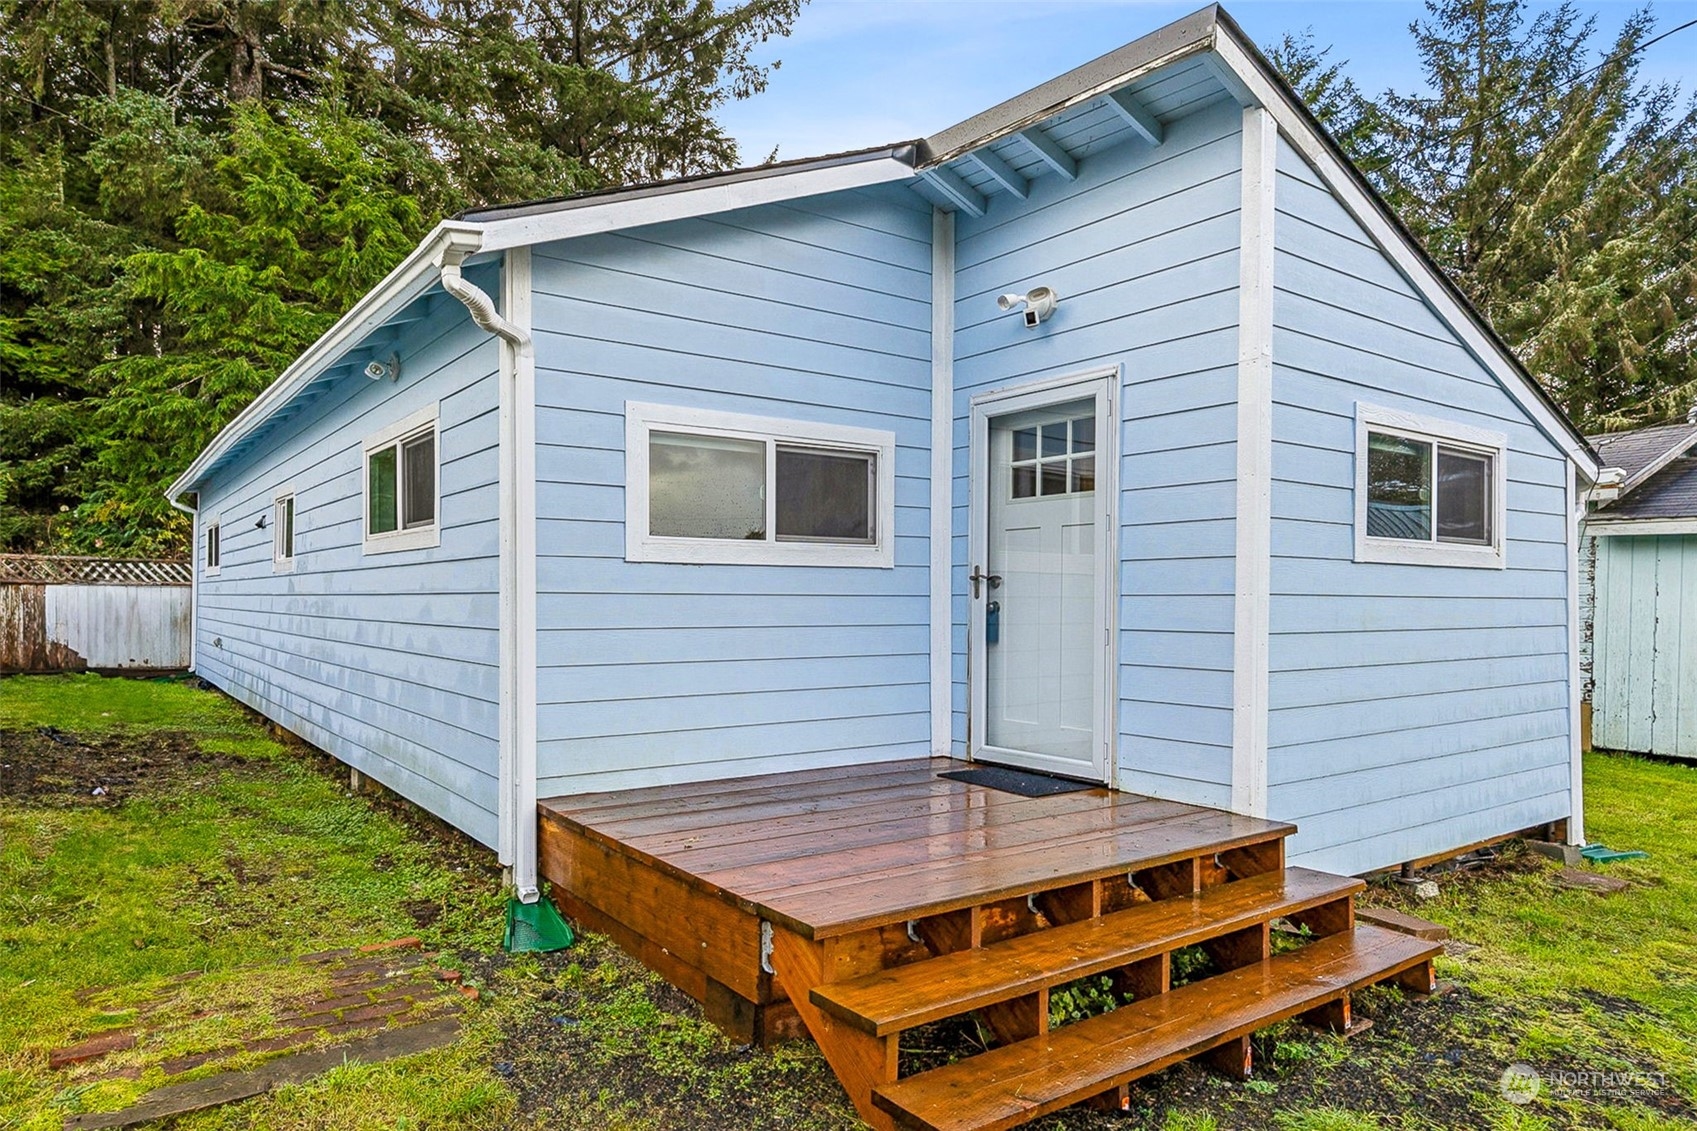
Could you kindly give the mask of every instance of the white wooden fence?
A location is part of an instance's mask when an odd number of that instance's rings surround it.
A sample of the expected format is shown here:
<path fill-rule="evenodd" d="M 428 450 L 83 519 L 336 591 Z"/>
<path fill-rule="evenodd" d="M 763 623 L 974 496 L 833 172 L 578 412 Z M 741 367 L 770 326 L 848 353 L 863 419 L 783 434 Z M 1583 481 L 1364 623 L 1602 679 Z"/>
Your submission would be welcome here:
<path fill-rule="evenodd" d="M 106 559 L 102 558 L 0 554 L 0 672 L 43 672 L 93 670 L 174 670 L 186 668 L 190 662 L 192 569 L 186 561 Z"/>

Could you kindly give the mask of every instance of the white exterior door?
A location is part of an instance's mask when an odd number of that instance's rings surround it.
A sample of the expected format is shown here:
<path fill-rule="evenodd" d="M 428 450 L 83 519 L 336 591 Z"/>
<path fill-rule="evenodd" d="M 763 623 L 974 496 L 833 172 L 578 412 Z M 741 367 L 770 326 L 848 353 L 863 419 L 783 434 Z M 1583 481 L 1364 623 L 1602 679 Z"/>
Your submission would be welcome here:
<path fill-rule="evenodd" d="M 969 581 L 972 689 L 971 747 L 974 759 L 1094 780 L 1109 781 L 1111 594 L 1113 547 L 1113 379 L 1094 375 L 978 397 L 974 403 L 972 451 L 972 558 Z"/>

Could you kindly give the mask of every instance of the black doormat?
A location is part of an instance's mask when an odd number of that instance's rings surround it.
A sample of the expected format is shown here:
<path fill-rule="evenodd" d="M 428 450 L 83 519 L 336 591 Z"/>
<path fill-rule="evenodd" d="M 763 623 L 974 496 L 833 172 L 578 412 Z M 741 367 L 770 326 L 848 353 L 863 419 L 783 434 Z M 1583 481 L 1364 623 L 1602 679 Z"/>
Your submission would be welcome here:
<path fill-rule="evenodd" d="M 1041 797 L 1088 790 L 1096 787 L 1090 783 L 1066 779 L 1044 774 L 987 766 L 942 773 L 940 777 L 1029 797 Z"/>

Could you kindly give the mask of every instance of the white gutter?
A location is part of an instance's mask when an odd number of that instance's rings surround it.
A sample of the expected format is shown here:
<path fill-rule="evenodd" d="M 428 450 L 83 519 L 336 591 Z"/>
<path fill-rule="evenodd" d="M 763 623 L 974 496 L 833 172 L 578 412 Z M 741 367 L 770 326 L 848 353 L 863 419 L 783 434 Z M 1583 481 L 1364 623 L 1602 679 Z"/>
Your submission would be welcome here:
<path fill-rule="evenodd" d="M 527 904 L 539 899 L 537 866 L 536 639 L 535 381 L 534 344 L 530 331 L 531 267 L 529 247 L 507 249 L 502 274 L 504 318 L 488 294 L 463 277 L 463 262 L 482 248 L 476 235 L 460 233 L 443 242 L 435 260 L 443 288 L 467 308 L 475 325 L 500 338 L 500 705 L 498 851 L 502 863 L 508 866 L 516 896 Z"/>
<path fill-rule="evenodd" d="M 447 246 L 481 238 L 480 225 L 443 221 L 384 280 L 362 297 L 333 327 L 306 349 L 273 383 L 220 431 L 187 469 L 166 490 L 172 500 L 194 487 L 207 471 L 250 432 L 343 357 L 344 353 L 394 316 L 437 282 L 437 258 Z"/>
<path fill-rule="evenodd" d="M 190 631 L 190 651 L 188 669 L 192 674 L 196 669 L 197 653 L 198 605 L 198 586 L 201 561 L 198 504 L 193 508 L 182 502 L 174 493 L 168 500 L 172 506 L 190 516 L 191 528 L 189 559 L 191 570 L 191 588 Z"/>

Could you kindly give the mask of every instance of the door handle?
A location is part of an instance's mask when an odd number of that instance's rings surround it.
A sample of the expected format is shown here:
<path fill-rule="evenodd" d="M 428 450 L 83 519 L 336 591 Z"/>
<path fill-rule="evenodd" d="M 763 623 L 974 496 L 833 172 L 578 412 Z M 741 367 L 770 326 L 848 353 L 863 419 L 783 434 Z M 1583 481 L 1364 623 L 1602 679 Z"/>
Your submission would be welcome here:
<path fill-rule="evenodd" d="M 984 573 L 979 565 L 974 565 L 973 572 L 969 577 L 973 587 L 973 595 L 975 599 L 980 597 L 982 584 L 987 582 L 992 590 L 999 588 L 1003 581 L 1002 575 L 988 574 Z"/>

